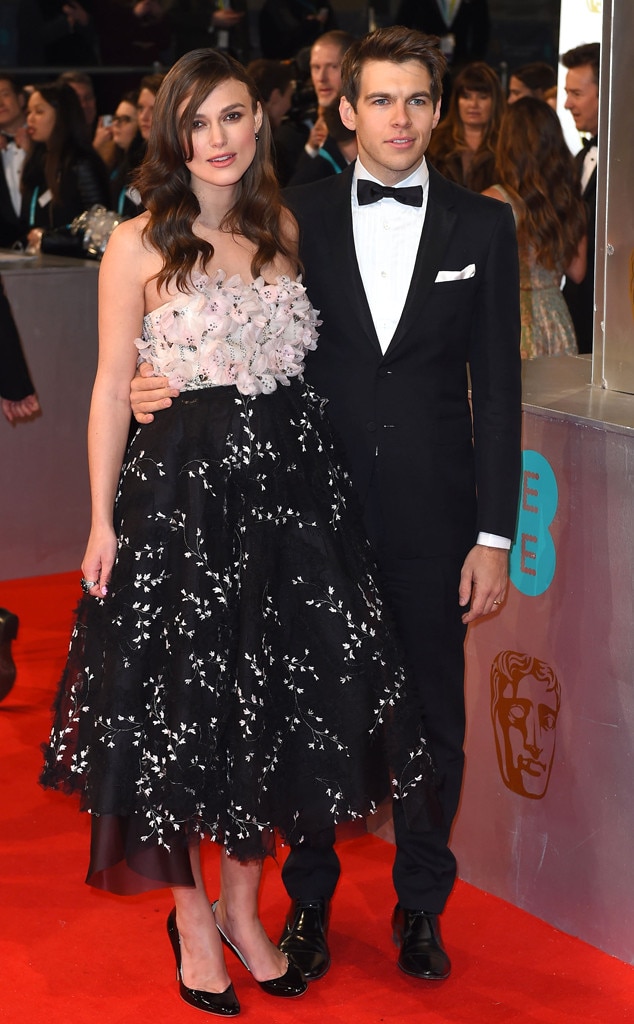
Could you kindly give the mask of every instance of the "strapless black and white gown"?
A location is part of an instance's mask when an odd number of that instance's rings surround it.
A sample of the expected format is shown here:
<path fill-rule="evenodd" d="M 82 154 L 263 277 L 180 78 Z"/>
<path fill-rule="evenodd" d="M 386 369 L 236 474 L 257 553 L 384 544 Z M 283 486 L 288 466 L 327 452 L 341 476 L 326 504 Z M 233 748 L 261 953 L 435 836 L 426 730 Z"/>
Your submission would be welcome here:
<path fill-rule="evenodd" d="M 391 792 L 413 816 L 425 813 L 433 786 L 433 768 L 377 586 L 357 506 L 320 398 L 301 380 L 305 354 L 316 345 L 318 321 L 300 282 L 280 277 L 273 285 L 259 279 L 250 284 L 219 271 L 212 277 L 195 275 L 193 292 L 180 294 L 145 317 L 139 355 L 182 389 L 178 400 L 133 434 L 121 473 L 115 511 L 118 551 L 107 598 L 81 600 L 46 751 L 42 784 L 81 794 L 81 807 L 93 814 L 90 882 L 122 893 L 191 881 L 186 845 L 196 836 L 209 836 L 243 861 L 273 852 L 275 831 L 292 843 L 341 821 L 368 814 Z"/>

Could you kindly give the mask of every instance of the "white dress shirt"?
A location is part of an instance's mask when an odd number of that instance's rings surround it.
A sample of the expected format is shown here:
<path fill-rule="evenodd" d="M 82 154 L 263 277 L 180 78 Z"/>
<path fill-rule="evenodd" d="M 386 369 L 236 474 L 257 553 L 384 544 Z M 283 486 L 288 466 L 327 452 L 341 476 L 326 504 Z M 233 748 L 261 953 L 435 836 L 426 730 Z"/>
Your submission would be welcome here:
<path fill-rule="evenodd" d="M 353 234 L 357 261 L 364 289 L 382 351 L 385 355 L 401 317 L 410 286 L 426 213 L 429 187 L 429 172 L 424 159 L 417 169 L 396 187 L 421 185 L 423 192 L 423 202 L 420 208 L 402 204 L 389 196 L 367 205 L 360 206 L 357 199 L 357 179 L 362 178 L 381 183 L 365 169 L 358 157 L 354 172 L 351 197 Z M 511 539 L 487 533 L 479 533 L 476 543 L 486 546 L 510 549 Z"/>
<path fill-rule="evenodd" d="M 403 310 L 411 282 L 415 262 L 420 242 L 427 202 L 429 174 L 425 160 L 408 178 L 399 183 L 398 187 L 421 185 L 423 192 L 423 203 L 421 208 L 405 205 L 392 198 L 383 198 L 366 206 L 359 206 L 357 199 L 357 180 L 361 178 L 378 182 L 363 166 L 357 157 L 353 179 L 352 198 L 352 218 L 354 241 L 359 270 L 381 348 L 385 353 L 395 332 Z"/>

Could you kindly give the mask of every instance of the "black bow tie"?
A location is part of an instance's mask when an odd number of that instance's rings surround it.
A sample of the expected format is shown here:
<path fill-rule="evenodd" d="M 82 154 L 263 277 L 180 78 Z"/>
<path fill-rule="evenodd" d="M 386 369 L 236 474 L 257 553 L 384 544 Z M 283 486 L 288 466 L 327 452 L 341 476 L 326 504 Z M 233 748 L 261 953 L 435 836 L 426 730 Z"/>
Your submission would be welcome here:
<path fill-rule="evenodd" d="M 367 205 L 378 201 L 383 198 L 388 197 L 392 198 L 403 204 L 415 207 L 422 207 L 423 191 L 421 185 L 405 187 L 390 187 L 365 179 L 358 179 L 357 184 L 357 197 L 360 205 Z"/>
<path fill-rule="evenodd" d="M 0 131 L 0 135 L 1 135 L 5 138 L 7 142 L 14 142 L 15 140 L 15 136 L 10 134 L 9 133 L 4 131 Z"/>
<path fill-rule="evenodd" d="M 583 147 L 587 150 L 593 147 L 597 147 L 598 143 L 597 135 L 583 140 Z"/>

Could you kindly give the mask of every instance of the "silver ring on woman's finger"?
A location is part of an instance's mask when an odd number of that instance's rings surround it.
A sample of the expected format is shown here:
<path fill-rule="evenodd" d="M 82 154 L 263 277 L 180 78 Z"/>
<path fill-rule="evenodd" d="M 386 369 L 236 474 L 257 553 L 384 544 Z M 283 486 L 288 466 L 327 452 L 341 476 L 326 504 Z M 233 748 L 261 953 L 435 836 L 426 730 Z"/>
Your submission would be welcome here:
<path fill-rule="evenodd" d="M 502 602 L 498 600 L 494 600 L 493 603 L 495 605 L 501 605 Z"/>
<path fill-rule="evenodd" d="M 82 576 L 80 583 L 82 589 L 84 593 L 88 594 L 93 587 L 97 586 L 97 581 L 91 581 Z"/>

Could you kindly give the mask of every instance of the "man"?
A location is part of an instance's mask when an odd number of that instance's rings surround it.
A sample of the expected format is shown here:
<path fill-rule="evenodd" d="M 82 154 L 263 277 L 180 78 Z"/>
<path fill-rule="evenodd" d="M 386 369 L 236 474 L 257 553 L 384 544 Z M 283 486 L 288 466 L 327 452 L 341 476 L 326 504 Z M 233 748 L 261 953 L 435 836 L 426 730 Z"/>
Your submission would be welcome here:
<path fill-rule="evenodd" d="M 25 99 L 21 90 L 11 77 L 0 74 L 0 247 L 10 247 L 21 235 L 20 213 L 21 205 L 20 181 L 28 143 L 25 116 Z"/>
<path fill-rule="evenodd" d="M 87 73 L 77 70 L 70 70 L 62 73 L 58 80 L 66 83 L 72 87 L 79 99 L 86 124 L 89 140 L 92 140 L 97 122 L 97 103 L 92 79 Z"/>
<path fill-rule="evenodd" d="M 510 76 L 507 101 L 511 105 L 527 95 L 538 99 L 545 100 L 546 94 L 556 87 L 557 82 L 555 70 L 547 63 L 542 61 L 538 61 L 524 65 L 513 72 Z"/>
<path fill-rule="evenodd" d="M 177 59 L 185 53 L 204 45 L 211 45 L 216 49 L 228 52 L 245 64 L 249 58 L 250 47 L 249 38 L 249 23 L 246 0 L 181 0 L 177 5 L 169 5 L 169 13 L 173 34 L 173 59 Z"/>
<path fill-rule="evenodd" d="M 306 145 L 306 151 L 314 157 L 326 138 L 328 131 L 323 115 L 326 109 L 338 104 L 341 91 L 341 68 L 344 55 L 354 38 L 348 33 L 338 30 L 333 30 L 320 38 L 312 47 L 310 58 L 310 75 L 318 106 L 318 116 Z"/>
<path fill-rule="evenodd" d="M 452 66 L 460 67 L 469 62 L 485 59 L 488 45 L 490 26 L 488 0 L 401 0 L 396 17 L 396 23 L 439 36 L 441 48 Z"/>
<path fill-rule="evenodd" d="M 397 801 L 393 807 L 397 849 L 393 873 L 398 903 L 392 920 L 401 969 L 414 977 L 433 980 L 447 977 L 451 966 L 441 941 L 438 918 L 454 883 L 456 866 L 448 841 L 462 782 L 464 723 L 464 637 L 468 623 L 494 610 L 503 599 L 507 583 L 507 558 L 516 518 L 520 463 L 519 285 L 514 223 L 510 208 L 450 184 L 425 163 L 424 153 L 440 114 L 441 79 L 446 64 L 433 38 L 397 26 L 370 34 L 347 50 L 342 69 L 341 120 L 357 134 L 359 160 L 340 174 L 290 192 L 288 199 L 300 225 L 300 250 L 308 293 L 323 319 L 318 350 L 307 357 L 306 377 L 328 401 L 328 412 L 343 441 L 384 588 L 418 695 L 439 773 L 444 824 L 433 831 L 410 831 Z M 340 873 L 331 830 L 292 849 L 282 873 L 292 904 L 280 947 L 295 958 L 308 978 L 320 978 L 329 968 L 327 930 L 329 903 Z M 171 403 L 165 379 L 136 380 L 133 386 L 135 413 L 150 413 Z M 466 362 L 472 372 L 473 420 L 468 400 Z"/>
<path fill-rule="evenodd" d="M 583 148 L 577 155 L 576 160 L 581 177 L 582 195 L 587 207 L 588 221 L 588 247 L 586 276 L 580 284 L 567 280 L 563 293 L 571 313 L 580 353 L 592 352 L 594 315 L 594 281 L 596 224 L 597 156 L 597 142 L 599 107 L 599 87 L 600 43 L 591 43 L 579 46 L 564 53 L 561 60 L 567 71 L 565 87 L 566 95 L 565 108 L 571 111 L 577 130 L 590 136 Z"/>
<path fill-rule="evenodd" d="M 262 55 L 267 58 L 276 59 L 292 59 L 301 49 L 311 46 L 321 34 L 335 28 L 336 19 L 330 3 L 326 0 L 265 0 L 260 11 L 258 25 Z"/>
<path fill-rule="evenodd" d="M 259 58 L 249 63 L 247 70 L 257 86 L 263 107 L 267 114 L 273 135 L 292 105 L 293 92 L 295 85 L 292 66 L 288 63 L 264 58 Z"/>
<path fill-rule="evenodd" d="M 341 84 L 341 65 L 344 53 L 353 40 L 351 36 L 337 29 L 319 38 L 312 46 L 310 58 L 310 69 L 311 79 L 319 107 L 322 109 L 331 105 L 339 99 Z"/>
<path fill-rule="evenodd" d="M 28 143 L 25 119 L 25 97 L 12 77 L 0 74 L 0 247 L 11 247 L 15 242 L 24 240 L 25 230 L 20 218 L 21 200 L 20 181 Z M 10 423 L 30 417 L 39 411 L 39 405 L 24 356 L 18 330 L 0 276 L 0 409 Z M 0 611 L 0 688 L 12 685 L 15 670 L 10 657 L 10 637 L 2 639 L 6 630 L 13 627 L 13 619 L 7 627 Z"/>
<path fill-rule="evenodd" d="M 275 150 L 280 183 L 284 185 L 288 183 L 304 153 L 315 158 L 329 133 L 323 115 L 325 108 L 338 103 L 341 90 L 341 66 L 344 54 L 355 38 L 348 33 L 337 29 L 323 34 L 313 45 L 310 52 L 310 78 L 317 102 L 317 110 L 310 112 L 308 117 L 298 123 L 297 119 L 288 119 L 281 124 L 274 136 Z"/>
<path fill-rule="evenodd" d="M 19 621 L 16 615 L 4 608 L 0 608 L 0 701 L 4 699 L 12 689 L 16 676 L 16 667 L 12 655 L 11 646 L 12 642 L 17 636 Z"/>
<path fill-rule="evenodd" d="M 40 406 L 25 358 L 18 329 L 0 276 L 0 408 L 7 421 L 12 424 L 22 420 L 27 420 L 40 412 Z"/>

